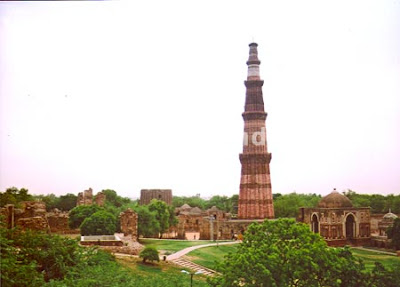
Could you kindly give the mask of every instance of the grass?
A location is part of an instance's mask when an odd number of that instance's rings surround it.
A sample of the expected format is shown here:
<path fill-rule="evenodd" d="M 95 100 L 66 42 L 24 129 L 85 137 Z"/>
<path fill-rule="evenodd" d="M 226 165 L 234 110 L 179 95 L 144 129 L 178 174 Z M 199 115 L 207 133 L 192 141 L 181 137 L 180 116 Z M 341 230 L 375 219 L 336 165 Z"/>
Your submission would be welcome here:
<path fill-rule="evenodd" d="M 386 267 L 384 268 L 388 268 L 392 269 L 395 262 L 400 262 L 400 257 L 379 253 L 372 251 L 363 250 L 352 248 L 351 249 L 351 250 L 354 256 L 362 259 L 364 263 L 367 270 L 371 270 L 375 267 L 375 262 L 379 262 L 383 264 Z"/>
<path fill-rule="evenodd" d="M 152 247 L 156 248 L 159 252 L 163 251 L 163 253 L 171 254 L 188 247 L 207 244 L 211 243 L 215 243 L 212 241 L 203 241 L 195 240 L 197 241 L 179 240 L 171 240 L 163 239 L 165 240 L 149 239 L 140 239 L 139 242 L 147 247 Z"/>
<path fill-rule="evenodd" d="M 225 255 L 226 255 L 230 252 L 236 252 L 238 245 L 222 245 L 218 246 L 214 246 L 197 249 L 187 254 L 186 258 L 195 263 L 206 267 L 214 270 L 216 261 L 223 261 Z"/>
<path fill-rule="evenodd" d="M 190 282 L 190 276 L 181 272 L 182 268 L 176 267 L 165 262 L 161 262 L 153 264 L 143 264 L 139 258 L 121 257 L 123 258 L 117 258 L 117 261 L 137 276 L 141 276 L 150 282 L 145 283 L 157 282 L 162 286 L 163 282 L 168 282 L 168 286 L 189 286 Z M 197 275 L 193 277 L 193 286 L 204 287 L 209 286 L 206 282 L 206 276 L 202 275 Z"/>

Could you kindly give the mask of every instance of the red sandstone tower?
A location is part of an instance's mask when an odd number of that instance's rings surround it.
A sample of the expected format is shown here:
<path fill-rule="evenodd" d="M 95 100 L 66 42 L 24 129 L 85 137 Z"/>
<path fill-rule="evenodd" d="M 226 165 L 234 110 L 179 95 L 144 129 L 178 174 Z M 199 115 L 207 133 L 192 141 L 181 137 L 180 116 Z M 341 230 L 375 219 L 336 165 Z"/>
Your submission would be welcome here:
<path fill-rule="evenodd" d="M 242 167 L 239 198 L 238 217 L 241 219 L 255 219 L 274 218 L 274 212 L 271 187 L 270 170 L 269 166 L 271 159 L 271 155 L 268 151 L 267 147 L 266 130 L 265 122 L 267 115 L 264 110 L 264 105 L 262 92 L 262 88 L 264 81 L 260 79 L 259 70 L 260 61 L 258 60 L 257 43 L 250 43 L 250 49 L 249 58 L 247 62 L 248 68 L 248 76 L 245 82 L 246 90 L 245 110 L 242 115 L 244 120 L 244 132 L 243 153 L 239 155 Z"/>

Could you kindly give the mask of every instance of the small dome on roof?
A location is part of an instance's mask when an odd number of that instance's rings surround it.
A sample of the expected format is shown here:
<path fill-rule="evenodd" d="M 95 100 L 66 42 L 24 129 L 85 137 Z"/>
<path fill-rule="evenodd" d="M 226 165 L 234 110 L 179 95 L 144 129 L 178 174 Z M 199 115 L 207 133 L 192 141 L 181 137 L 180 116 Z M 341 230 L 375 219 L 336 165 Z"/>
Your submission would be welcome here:
<path fill-rule="evenodd" d="M 187 204 L 183 204 L 180 208 L 182 210 L 191 209 L 191 206 Z"/>
<path fill-rule="evenodd" d="M 344 195 L 338 192 L 337 192 L 335 188 L 331 193 L 323 197 L 318 204 L 319 209 L 320 208 L 340 208 L 353 207 L 353 205 L 349 199 Z"/>
<path fill-rule="evenodd" d="M 208 211 L 218 211 L 218 208 L 216 206 L 212 206 Z"/>
<path fill-rule="evenodd" d="M 199 207 L 195 207 L 190 210 L 190 214 L 201 214 L 202 212 L 202 211 Z"/>
<path fill-rule="evenodd" d="M 383 218 L 383 219 L 388 220 L 394 221 L 397 217 L 398 219 L 398 216 L 390 211 L 384 215 Z"/>

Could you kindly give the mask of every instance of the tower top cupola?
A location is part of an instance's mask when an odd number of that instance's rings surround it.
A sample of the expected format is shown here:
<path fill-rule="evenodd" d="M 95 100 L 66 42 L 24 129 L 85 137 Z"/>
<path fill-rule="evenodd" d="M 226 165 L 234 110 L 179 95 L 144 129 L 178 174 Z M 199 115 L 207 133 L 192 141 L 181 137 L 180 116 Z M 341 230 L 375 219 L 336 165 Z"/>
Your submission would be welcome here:
<path fill-rule="evenodd" d="M 261 62 L 258 58 L 258 52 L 257 50 L 258 44 L 253 42 L 249 44 L 250 49 L 249 54 L 249 58 L 246 64 L 248 65 L 248 73 L 247 80 L 260 80 L 259 66 Z"/>

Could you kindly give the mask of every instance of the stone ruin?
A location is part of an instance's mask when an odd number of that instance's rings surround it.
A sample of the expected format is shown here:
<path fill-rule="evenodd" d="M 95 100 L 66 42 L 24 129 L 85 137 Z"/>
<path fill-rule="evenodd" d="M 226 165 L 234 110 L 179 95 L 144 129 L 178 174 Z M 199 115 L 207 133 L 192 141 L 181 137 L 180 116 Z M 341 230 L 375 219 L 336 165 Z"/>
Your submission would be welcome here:
<path fill-rule="evenodd" d="M 21 208 L 15 208 L 15 205 L 9 204 L 2 208 L 0 213 L 4 216 L 4 220 L 6 223 L 7 228 L 13 228 L 18 226 L 25 230 L 26 229 L 39 230 L 46 231 L 50 231 L 50 227 L 46 215 L 46 206 L 44 202 L 38 201 L 26 201 L 21 203 Z"/>
<path fill-rule="evenodd" d="M 106 197 L 105 193 L 101 192 L 100 193 L 99 191 L 95 197 L 95 203 L 99 206 L 104 206 L 106 198 Z"/>
<path fill-rule="evenodd" d="M 131 236 L 133 240 L 137 240 L 138 238 L 138 232 L 137 234 L 138 228 L 138 216 L 132 209 L 128 208 L 125 212 L 121 212 L 119 218 L 120 216 L 120 222 L 121 232 L 123 232 L 125 237 L 126 236 Z"/>
<path fill-rule="evenodd" d="M 21 208 L 17 208 L 11 204 L 6 205 L 5 207 L 0 209 L 0 214 L 4 216 L 4 221 L 9 229 L 16 227 L 20 227 L 24 230 L 28 229 L 63 234 L 68 234 L 79 233 L 79 230 L 74 230 L 69 228 L 68 221 L 69 217 L 68 212 L 63 212 L 57 209 L 50 212 L 46 212 L 46 206 L 44 202 L 40 201 L 26 201 L 21 203 Z"/>
<path fill-rule="evenodd" d="M 92 188 L 87 189 L 89 190 L 83 190 L 85 191 L 81 192 L 78 193 L 77 206 L 84 205 L 92 205 L 93 203 L 93 192 Z"/>
<path fill-rule="evenodd" d="M 79 192 L 78 195 L 77 202 L 77 206 L 86 205 L 91 205 L 94 203 L 100 206 L 104 206 L 106 199 L 106 195 L 102 192 L 98 192 L 96 196 L 94 198 L 92 188 L 87 189 L 89 190 L 84 190 L 83 192 Z"/>
<path fill-rule="evenodd" d="M 61 211 L 56 208 L 46 214 L 48 222 L 49 222 L 50 232 L 54 233 L 63 234 L 77 234 L 79 233 L 79 229 L 70 229 L 69 224 L 69 212 L 65 212 Z"/>

